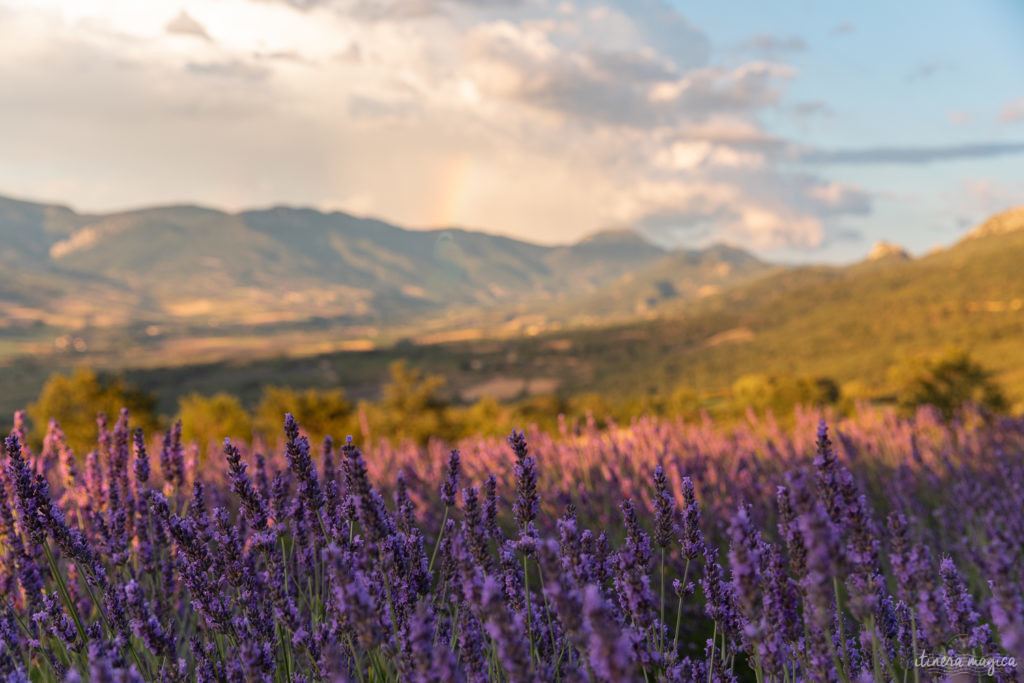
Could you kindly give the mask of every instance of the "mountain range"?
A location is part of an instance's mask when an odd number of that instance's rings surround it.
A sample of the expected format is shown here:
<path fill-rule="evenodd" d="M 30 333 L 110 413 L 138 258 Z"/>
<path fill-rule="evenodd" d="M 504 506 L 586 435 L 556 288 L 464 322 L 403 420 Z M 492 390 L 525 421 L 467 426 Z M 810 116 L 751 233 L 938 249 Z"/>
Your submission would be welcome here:
<path fill-rule="evenodd" d="M 149 339 L 154 344 L 197 335 L 209 329 L 275 334 L 288 329 L 327 328 L 351 342 L 376 343 L 379 337 L 429 330 L 436 334 L 457 334 L 468 327 L 484 331 L 542 315 L 544 326 L 633 315 L 668 299 L 686 299 L 705 295 L 766 271 L 771 267 L 744 251 L 719 245 L 703 250 L 666 250 L 627 230 L 608 230 L 566 246 L 546 246 L 464 229 L 408 230 L 378 220 L 285 206 L 231 213 L 195 206 L 170 206 L 99 215 L 80 214 L 66 207 L 0 198 L 0 331 L 0 337 L 21 341 L 23 351 L 44 352 L 48 335 L 61 348 L 70 348 L 67 340 L 112 348 L 117 345 L 111 330 L 129 331 L 129 339 Z"/>

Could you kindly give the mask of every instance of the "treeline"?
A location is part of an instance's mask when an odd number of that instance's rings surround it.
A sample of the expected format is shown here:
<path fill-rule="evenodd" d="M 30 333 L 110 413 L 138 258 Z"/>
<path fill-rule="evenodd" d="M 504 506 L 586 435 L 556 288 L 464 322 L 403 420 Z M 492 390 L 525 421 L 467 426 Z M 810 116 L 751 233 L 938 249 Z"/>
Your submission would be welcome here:
<path fill-rule="evenodd" d="M 501 435 L 512 425 L 533 425 L 545 430 L 576 429 L 588 422 L 604 427 L 609 420 L 624 423 L 642 414 L 697 420 L 705 413 L 720 421 L 741 417 L 749 410 L 770 411 L 785 421 L 796 405 L 833 407 L 843 413 L 851 412 L 859 401 L 894 404 L 908 411 L 924 404 L 936 406 L 947 418 L 967 402 L 998 413 L 1009 408 L 1003 393 L 988 371 L 962 349 L 950 349 L 940 354 L 908 360 L 890 369 L 888 386 L 876 389 L 856 380 L 840 384 L 828 377 L 751 374 L 738 377 L 727 391 L 701 393 L 683 385 L 670 393 L 626 396 L 586 393 L 569 396 L 539 395 L 503 404 L 487 396 L 471 404 L 458 404 L 447 398 L 445 379 L 396 360 L 390 367 L 390 377 L 377 401 L 350 401 L 343 389 L 319 390 L 266 385 L 256 406 L 248 408 L 233 393 L 221 392 L 211 395 L 189 394 L 179 398 L 177 415 L 157 415 L 155 397 L 116 378 L 106 380 L 87 368 L 52 376 L 28 411 L 35 442 L 40 443 L 51 418 L 59 421 L 71 446 L 81 453 L 95 440 L 97 410 L 112 416 L 122 407 L 130 409 L 134 423 L 146 429 L 163 428 L 177 418 L 183 422 L 183 438 L 204 447 L 227 436 L 248 441 L 254 438 L 270 445 L 278 443 L 282 414 L 292 412 L 314 440 L 325 435 L 356 435 L 365 443 L 381 438 L 422 442 L 433 436 L 450 441 L 473 435 Z"/>

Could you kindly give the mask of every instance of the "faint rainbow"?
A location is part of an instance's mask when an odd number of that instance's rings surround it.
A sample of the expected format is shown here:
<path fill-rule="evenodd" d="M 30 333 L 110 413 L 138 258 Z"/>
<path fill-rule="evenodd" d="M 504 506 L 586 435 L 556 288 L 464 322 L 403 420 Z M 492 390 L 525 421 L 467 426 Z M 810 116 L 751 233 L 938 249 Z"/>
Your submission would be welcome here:
<path fill-rule="evenodd" d="M 460 225 L 464 222 L 469 201 L 474 191 L 476 163 L 471 155 L 461 155 L 447 160 L 440 173 L 435 194 L 435 205 L 432 213 L 436 226 L 443 227 Z"/>

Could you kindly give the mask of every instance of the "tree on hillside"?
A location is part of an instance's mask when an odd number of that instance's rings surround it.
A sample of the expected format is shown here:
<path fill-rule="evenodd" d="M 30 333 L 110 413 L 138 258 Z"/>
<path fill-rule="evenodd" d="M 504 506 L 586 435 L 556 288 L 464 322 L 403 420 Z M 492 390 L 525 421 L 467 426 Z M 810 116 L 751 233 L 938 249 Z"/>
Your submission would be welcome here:
<path fill-rule="evenodd" d="M 358 432 L 352 405 L 342 389 L 324 390 L 309 389 L 301 391 L 286 387 L 270 386 L 264 388 L 261 400 L 255 411 L 255 429 L 271 446 L 284 436 L 282 430 L 285 412 L 292 414 L 314 443 L 329 435 L 338 440 Z"/>
<path fill-rule="evenodd" d="M 512 425 L 518 425 L 523 429 L 528 429 L 535 424 L 542 430 L 555 430 L 558 426 L 558 415 L 567 413 L 568 406 L 566 400 L 560 396 L 549 394 L 542 394 L 526 397 L 516 402 L 512 407 Z"/>
<path fill-rule="evenodd" d="M 182 423 L 182 438 L 187 442 L 195 441 L 204 454 L 211 443 L 221 443 L 225 437 L 250 441 L 252 434 L 252 424 L 249 416 L 236 396 L 223 392 L 208 396 L 193 393 L 179 399 L 179 409 L 178 418 Z"/>
<path fill-rule="evenodd" d="M 54 419 L 61 425 L 70 447 L 80 455 L 96 447 L 97 427 L 97 412 L 105 413 L 112 425 L 122 407 L 129 408 L 132 426 L 137 426 L 149 431 L 157 428 L 158 424 L 154 411 L 156 403 L 154 396 L 118 379 L 102 379 L 94 371 L 84 368 L 78 368 L 71 375 L 55 374 L 46 382 L 36 402 L 29 406 L 28 412 L 33 424 L 32 437 L 36 443 L 41 443 L 50 419 Z"/>
<path fill-rule="evenodd" d="M 423 444 L 431 436 L 452 440 L 458 435 L 454 418 L 450 413 L 449 405 L 442 392 L 446 382 L 443 376 L 435 375 L 424 375 L 421 369 L 409 367 L 405 360 L 398 360 L 389 365 L 390 381 L 384 388 L 382 399 L 377 404 L 362 404 L 368 415 L 372 433 L 376 436 L 386 436 L 400 440 L 410 439 Z"/>
<path fill-rule="evenodd" d="M 902 408 L 910 410 L 920 405 L 930 405 L 940 410 L 947 419 L 966 404 L 972 404 L 994 411 L 1007 410 L 1008 403 L 999 384 L 992 377 L 991 372 L 974 360 L 966 350 L 959 348 L 950 348 L 937 356 L 929 358 L 915 358 L 893 368 L 890 374 L 897 387 L 897 401 Z"/>
<path fill-rule="evenodd" d="M 824 377 L 807 378 L 782 375 L 748 374 L 740 377 L 732 385 L 733 401 L 741 408 L 749 407 L 759 410 L 769 409 L 781 413 L 790 411 L 797 405 L 831 405 L 838 401 L 840 394 L 838 384 L 830 378 Z"/>
<path fill-rule="evenodd" d="M 461 436 L 502 436 L 507 434 L 507 425 L 512 423 L 510 407 L 501 405 L 494 397 L 484 396 L 477 401 L 458 412 L 459 432 Z"/>

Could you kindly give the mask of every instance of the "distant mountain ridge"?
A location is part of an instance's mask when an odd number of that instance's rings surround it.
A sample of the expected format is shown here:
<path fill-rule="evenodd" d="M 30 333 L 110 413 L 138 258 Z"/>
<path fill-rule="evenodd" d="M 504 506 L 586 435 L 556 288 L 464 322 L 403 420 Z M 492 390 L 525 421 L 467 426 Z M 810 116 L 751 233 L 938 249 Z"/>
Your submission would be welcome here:
<path fill-rule="evenodd" d="M 770 267 L 741 250 L 666 250 L 627 230 L 604 230 L 567 246 L 547 246 L 460 228 L 409 230 L 375 219 L 282 206 L 233 213 L 192 205 L 163 206 L 106 214 L 80 214 L 67 207 L 0 197 L 0 310 L 8 330 L 37 326 L 70 329 L 147 325 L 273 325 L 328 320 L 376 326 L 406 323 L 421 316 L 466 315 L 466 311 L 545 310 L 587 301 L 587 314 L 602 315 L 600 292 L 619 292 L 625 281 L 631 282 L 636 300 L 615 310 L 631 310 L 654 291 L 686 298 L 697 294 L 700 287 L 721 287 Z"/>
<path fill-rule="evenodd" d="M 1016 207 L 1000 213 L 993 216 L 967 234 L 964 239 L 974 239 L 1024 230 L 1024 207 Z"/>

